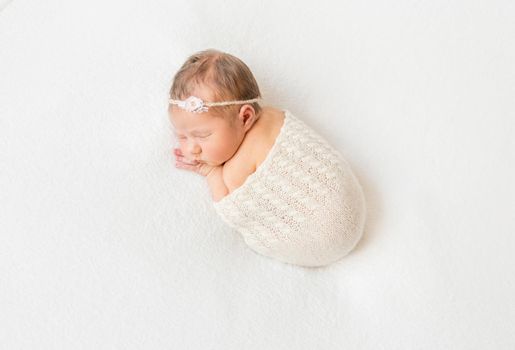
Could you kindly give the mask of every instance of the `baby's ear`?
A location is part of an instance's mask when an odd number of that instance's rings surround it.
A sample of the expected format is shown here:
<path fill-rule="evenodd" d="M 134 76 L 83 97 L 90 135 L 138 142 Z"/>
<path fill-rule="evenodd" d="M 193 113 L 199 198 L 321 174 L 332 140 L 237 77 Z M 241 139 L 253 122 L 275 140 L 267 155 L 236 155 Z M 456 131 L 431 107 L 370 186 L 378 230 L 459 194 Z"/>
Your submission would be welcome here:
<path fill-rule="evenodd" d="M 252 106 L 247 104 L 247 105 L 242 106 L 239 117 L 243 124 L 246 133 L 251 128 L 256 121 L 257 120 L 257 116 L 253 107 Z"/>

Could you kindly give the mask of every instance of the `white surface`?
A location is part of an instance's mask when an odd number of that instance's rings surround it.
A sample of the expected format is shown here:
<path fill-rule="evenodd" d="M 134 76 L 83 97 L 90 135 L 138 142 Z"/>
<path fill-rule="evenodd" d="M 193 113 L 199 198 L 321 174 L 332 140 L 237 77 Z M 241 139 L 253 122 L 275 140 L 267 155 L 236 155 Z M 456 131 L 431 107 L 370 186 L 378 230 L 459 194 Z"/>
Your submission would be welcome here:
<path fill-rule="evenodd" d="M 515 94 L 514 3 L 510 1 L 447 1 L 347 2 L 267 1 L 59 1 L 13 0 L 0 14 L 0 348 L 5 349 L 511 349 L 515 348 L 515 281 L 514 98 Z M 174 145 L 166 115 L 167 92 L 174 72 L 189 54 L 211 46 L 241 57 L 253 70 L 269 105 L 288 108 L 332 142 L 348 159 L 364 187 L 369 207 L 365 238 L 351 255 L 330 267 L 318 269 L 300 268 L 263 258 L 246 247 L 241 237 L 226 227 L 213 211 L 207 186 L 200 176 L 175 169 L 170 151 Z"/>

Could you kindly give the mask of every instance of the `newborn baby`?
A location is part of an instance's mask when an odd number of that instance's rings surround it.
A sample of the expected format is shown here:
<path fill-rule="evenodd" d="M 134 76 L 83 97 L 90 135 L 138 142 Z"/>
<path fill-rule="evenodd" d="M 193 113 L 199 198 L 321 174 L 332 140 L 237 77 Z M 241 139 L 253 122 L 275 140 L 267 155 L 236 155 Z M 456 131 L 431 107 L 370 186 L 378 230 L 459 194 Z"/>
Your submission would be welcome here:
<path fill-rule="evenodd" d="M 344 158 L 312 129 L 293 115 L 289 110 L 259 105 L 260 91 L 250 69 L 240 60 L 232 55 L 211 49 L 192 54 L 175 75 L 170 93 L 169 114 L 179 145 L 174 151 L 176 167 L 195 172 L 205 177 L 212 195 L 214 208 L 226 223 L 240 232 L 249 247 L 260 254 L 287 263 L 305 266 L 323 266 L 340 259 L 351 251 L 362 235 L 365 217 L 365 203 L 361 187 Z"/>

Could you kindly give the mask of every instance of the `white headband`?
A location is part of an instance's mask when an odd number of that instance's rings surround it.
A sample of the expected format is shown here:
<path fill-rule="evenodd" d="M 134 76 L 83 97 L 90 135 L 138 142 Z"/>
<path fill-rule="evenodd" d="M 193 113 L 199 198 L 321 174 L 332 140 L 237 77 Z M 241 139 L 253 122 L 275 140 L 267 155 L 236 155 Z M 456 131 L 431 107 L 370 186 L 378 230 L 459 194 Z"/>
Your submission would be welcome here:
<path fill-rule="evenodd" d="M 190 112 L 197 113 L 208 112 L 208 107 L 215 106 L 222 106 L 236 104 L 242 104 L 256 102 L 261 98 L 257 98 L 246 100 L 235 101 L 213 102 L 205 102 L 201 99 L 195 96 L 191 96 L 184 100 L 179 100 L 169 99 L 169 104 L 174 104 L 183 109 Z"/>

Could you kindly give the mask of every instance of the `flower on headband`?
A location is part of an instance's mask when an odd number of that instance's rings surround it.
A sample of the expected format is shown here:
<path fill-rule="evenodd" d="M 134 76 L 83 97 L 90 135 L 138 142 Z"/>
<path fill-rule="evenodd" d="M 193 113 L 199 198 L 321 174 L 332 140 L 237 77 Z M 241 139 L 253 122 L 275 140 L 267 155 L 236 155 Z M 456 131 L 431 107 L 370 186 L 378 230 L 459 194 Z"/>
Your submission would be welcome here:
<path fill-rule="evenodd" d="M 208 110 L 208 108 L 204 106 L 204 104 L 203 100 L 199 98 L 194 96 L 190 96 L 185 100 L 183 102 L 182 108 L 190 112 L 197 113 L 203 112 Z"/>

